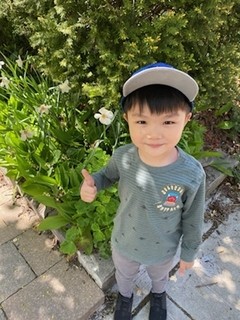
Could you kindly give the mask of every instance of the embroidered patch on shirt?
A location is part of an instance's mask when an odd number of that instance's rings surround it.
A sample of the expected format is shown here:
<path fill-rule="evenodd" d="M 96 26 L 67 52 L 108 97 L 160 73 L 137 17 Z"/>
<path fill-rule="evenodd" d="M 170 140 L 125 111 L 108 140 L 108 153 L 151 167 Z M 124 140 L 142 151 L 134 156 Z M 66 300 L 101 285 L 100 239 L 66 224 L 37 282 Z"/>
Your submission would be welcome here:
<path fill-rule="evenodd" d="M 184 188 L 180 186 L 176 185 L 167 185 L 160 191 L 161 197 L 161 201 L 160 201 L 156 204 L 158 209 L 163 212 L 171 212 L 180 209 L 181 207 L 182 202 L 181 201 L 181 195 L 183 194 L 184 190 Z"/>

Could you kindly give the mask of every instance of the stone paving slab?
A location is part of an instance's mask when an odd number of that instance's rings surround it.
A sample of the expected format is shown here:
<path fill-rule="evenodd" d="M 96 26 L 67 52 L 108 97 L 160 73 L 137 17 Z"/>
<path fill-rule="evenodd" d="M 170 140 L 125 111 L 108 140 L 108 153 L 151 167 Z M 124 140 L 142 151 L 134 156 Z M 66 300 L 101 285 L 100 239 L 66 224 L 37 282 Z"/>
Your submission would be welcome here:
<path fill-rule="evenodd" d="M 0 218 L 0 245 L 9 241 L 10 240 L 14 239 L 17 236 L 23 232 L 23 230 L 20 230 L 16 229 L 14 225 L 7 226 L 5 222 L 1 219 L 1 215 Z"/>
<path fill-rule="evenodd" d="M 13 198 L 13 189 L 12 184 L 2 183 L 0 179 L 0 183 L 1 183 L 0 188 L 0 204 L 1 206 L 5 205 L 10 202 L 12 202 Z M 1 179 L 1 169 L 0 171 L 0 177 Z"/>
<path fill-rule="evenodd" d="M 0 303 L 16 292 L 35 278 L 35 275 L 30 268 L 26 262 L 20 254 L 14 244 L 10 242 L 1 245 L 0 248 Z"/>
<path fill-rule="evenodd" d="M 32 211 L 30 211 L 27 204 L 21 204 L 23 205 L 15 204 L 13 203 L 9 201 L 10 202 L 1 205 L 1 218 L 7 226 L 13 225 L 16 229 L 22 231 L 27 230 L 27 229 L 32 227 L 38 220 L 39 222 L 39 217 Z M 21 200 L 24 202 L 24 199 Z"/>
<path fill-rule="evenodd" d="M 0 320 L 6 320 L 6 318 L 2 310 L 0 308 Z"/>
<path fill-rule="evenodd" d="M 24 198 L 17 199 L 15 204 L 13 194 L 14 193 L 12 184 L 8 185 L 9 184 L 4 184 L 0 186 L 0 245 L 8 241 L 13 239 L 34 225 L 39 221 L 39 217 L 31 210 L 30 210 L 26 199 Z"/>
<path fill-rule="evenodd" d="M 87 274 L 83 269 L 69 267 L 69 264 L 65 260 L 61 260 L 54 266 L 45 273 L 30 283 L 30 284 L 2 303 L 2 306 L 7 316 L 8 320 L 24 320 L 28 319 L 35 320 L 54 320 L 52 319 L 61 320 L 87 320 L 92 312 L 104 302 L 104 294 Z"/>
<path fill-rule="evenodd" d="M 240 276 L 239 269 L 240 261 L 239 252 L 240 240 L 239 236 L 240 230 L 240 210 L 232 213 L 229 217 L 228 221 L 224 222 L 202 245 L 198 258 L 194 267 L 184 278 L 180 279 L 176 275 L 171 278 L 168 293 L 175 302 L 195 320 L 210 320 L 214 319 L 223 320 L 235 320 L 240 318 L 240 300 L 239 296 L 240 288 Z"/>
<path fill-rule="evenodd" d="M 59 250 L 52 250 L 52 242 L 53 240 L 49 238 L 46 234 L 39 234 L 32 229 L 30 229 L 20 235 L 14 239 L 16 247 L 17 246 L 20 253 L 21 253 L 32 269 L 37 275 L 40 275 L 46 271 L 54 265 L 64 257 L 60 255 Z M 34 245 L 32 244 L 34 240 Z"/>

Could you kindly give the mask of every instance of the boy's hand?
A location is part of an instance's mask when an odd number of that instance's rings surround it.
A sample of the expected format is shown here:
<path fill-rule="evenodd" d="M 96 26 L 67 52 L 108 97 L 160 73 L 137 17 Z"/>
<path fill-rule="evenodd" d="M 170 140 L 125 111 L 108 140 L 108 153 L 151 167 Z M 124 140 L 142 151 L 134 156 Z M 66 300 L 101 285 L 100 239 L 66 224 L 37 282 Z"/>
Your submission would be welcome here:
<path fill-rule="evenodd" d="M 180 264 L 178 272 L 180 276 L 183 276 L 186 270 L 192 268 L 194 264 L 194 261 L 190 262 L 186 262 L 182 260 L 180 260 Z"/>
<path fill-rule="evenodd" d="M 95 198 L 97 193 L 97 189 L 93 178 L 88 172 L 85 168 L 81 172 L 83 176 L 84 179 L 80 189 L 80 196 L 83 201 L 87 202 L 91 203 L 90 202 L 94 201 Z"/>

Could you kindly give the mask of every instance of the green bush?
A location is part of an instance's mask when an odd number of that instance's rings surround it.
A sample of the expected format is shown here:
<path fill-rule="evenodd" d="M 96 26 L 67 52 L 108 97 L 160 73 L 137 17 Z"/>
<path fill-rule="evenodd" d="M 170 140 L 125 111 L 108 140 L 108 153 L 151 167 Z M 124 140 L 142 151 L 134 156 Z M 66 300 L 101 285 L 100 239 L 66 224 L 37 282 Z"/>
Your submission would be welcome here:
<path fill-rule="evenodd" d="M 142 65 L 156 60 L 165 61 L 187 71 L 197 79 L 200 84 L 201 93 L 198 102 L 198 108 L 218 108 L 236 97 L 236 79 L 239 69 L 239 54 L 240 4 L 235 0 L 191 1 L 187 0 L 163 1 L 131 1 L 97 0 L 93 1 L 57 0 L 53 1 L 45 0 L 35 1 L 2 0 L 0 6 L 0 21 L 7 20 L 13 30 L 14 34 L 25 38 L 31 45 L 33 59 L 39 68 L 56 81 L 63 81 L 67 78 L 75 89 L 80 92 L 80 103 L 85 108 L 90 108 L 96 111 L 101 106 L 115 108 L 119 102 L 121 86 L 123 82 L 133 70 Z"/>

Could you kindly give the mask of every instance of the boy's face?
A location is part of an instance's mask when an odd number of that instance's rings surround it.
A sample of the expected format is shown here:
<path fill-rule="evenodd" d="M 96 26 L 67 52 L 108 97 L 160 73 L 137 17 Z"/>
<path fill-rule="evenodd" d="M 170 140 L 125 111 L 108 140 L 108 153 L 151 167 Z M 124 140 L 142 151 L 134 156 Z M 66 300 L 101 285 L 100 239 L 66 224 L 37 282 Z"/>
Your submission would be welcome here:
<path fill-rule="evenodd" d="M 155 113 L 151 113 L 147 105 L 143 109 L 141 113 L 139 106 L 135 104 L 124 116 L 125 120 L 128 122 L 129 130 L 132 142 L 138 149 L 139 155 L 142 161 L 150 165 L 155 166 L 167 165 L 176 160 L 177 155 L 175 146 L 177 145 L 181 137 L 184 127 L 191 117 L 191 113 L 187 113 L 186 111 L 180 109 L 174 112 L 157 114 Z"/>

